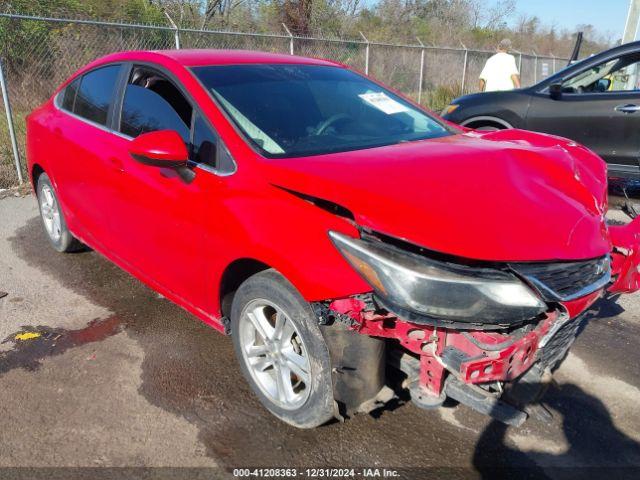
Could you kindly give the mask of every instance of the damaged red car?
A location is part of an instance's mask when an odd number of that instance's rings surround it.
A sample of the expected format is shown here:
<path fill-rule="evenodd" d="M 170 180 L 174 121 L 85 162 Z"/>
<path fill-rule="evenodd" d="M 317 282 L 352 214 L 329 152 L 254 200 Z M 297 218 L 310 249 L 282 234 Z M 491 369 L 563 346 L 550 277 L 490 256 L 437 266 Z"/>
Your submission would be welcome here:
<path fill-rule="evenodd" d="M 544 384 L 568 351 L 589 308 L 600 296 L 637 291 L 640 223 L 608 226 L 606 168 L 602 160 L 585 148 L 566 139 L 517 130 L 474 132 L 453 126 L 377 82 L 334 62 L 258 52 L 186 50 L 118 53 L 97 60 L 74 74 L 48 101 L 28 116 L 28 162 L 45 230 L 55 250 L 66 252 L 89 246 L 216 329 L 231 335 L 242 371 L 261 403 L 278 418 L 304 429 L 379 406 L 394 394 L 387 386 L 396 371 L 417 406 L 436 408 L 448 397 L 511 424 L 519 424 L 528 416 L 513 393 L 518 386 Z"/>

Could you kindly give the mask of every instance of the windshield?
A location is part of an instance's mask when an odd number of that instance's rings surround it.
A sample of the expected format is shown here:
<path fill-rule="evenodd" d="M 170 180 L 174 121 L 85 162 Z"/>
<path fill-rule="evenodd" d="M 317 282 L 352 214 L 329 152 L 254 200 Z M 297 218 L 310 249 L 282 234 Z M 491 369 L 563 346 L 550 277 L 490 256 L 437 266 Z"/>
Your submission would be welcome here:
<path fill-rule="evenodd" d="M 340 67 L 284 64 L 278 65 L 259 64 L 194 67 L 193 71 L 246 136 L 268 157 L 293 157 L 361 149 L 450 135 L 453 131 L 437 120 L 381 86 L 349 70 Z"/>

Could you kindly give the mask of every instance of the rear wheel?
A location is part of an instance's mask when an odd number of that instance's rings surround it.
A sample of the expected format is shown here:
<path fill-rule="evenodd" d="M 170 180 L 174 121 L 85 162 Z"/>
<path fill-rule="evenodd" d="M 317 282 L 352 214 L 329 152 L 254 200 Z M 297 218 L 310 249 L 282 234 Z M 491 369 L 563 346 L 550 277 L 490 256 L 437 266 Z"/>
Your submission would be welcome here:
<path fill-rule="evenodd" d="M 240 286 L 234 298 L 231 316 L 232 337 L 237 357 L 244 375 L 261 402 L 270 412 L 285 422 L 300 428 L 311 428 L 321 425 L 335 416 L 329 353 L 312 310 L 291 284 L 274 270 L 266 270 L 251 277 Z"/>
<path fill-rule="evenodd" d="M 38 177 L 37 186 L 37 195 L 40 213 L 44 228 L 51 245 L 59 252 L 71 252 L 79 250 L 83 248 L 83 244 L 75 238 L 67 228 L 66 222 L 53 186 L 47 174 L 43 173 Z"/>

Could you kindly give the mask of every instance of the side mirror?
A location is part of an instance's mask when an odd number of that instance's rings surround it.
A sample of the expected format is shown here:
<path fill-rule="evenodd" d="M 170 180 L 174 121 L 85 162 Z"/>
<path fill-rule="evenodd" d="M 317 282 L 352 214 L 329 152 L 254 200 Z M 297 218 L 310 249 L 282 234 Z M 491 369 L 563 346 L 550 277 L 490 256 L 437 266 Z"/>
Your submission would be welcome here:
<path fill-rule="evenodd" d="M 562 83 L 562 82 L 557 82 L 549 85 L 549 93 L 551 98 L 555 100 L 561 99 L 563 90 Z"/>
<path fill-rule="evenodd" d="M 133 139 L 129 147 L 129 153 L 135 160 L 145 165 L 157 167 L 173 168 L 177 168 L 186 166 L 189 156 L 185 143 L 180 135 L 175 130 L 160 130 L 142 134 Z"/>

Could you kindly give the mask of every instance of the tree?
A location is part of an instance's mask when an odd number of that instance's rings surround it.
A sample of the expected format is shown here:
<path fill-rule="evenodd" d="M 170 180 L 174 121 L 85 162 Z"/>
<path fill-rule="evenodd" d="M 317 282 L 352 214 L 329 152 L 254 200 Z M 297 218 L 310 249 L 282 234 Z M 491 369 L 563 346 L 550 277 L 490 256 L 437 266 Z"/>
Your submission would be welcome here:
<path fill-rule="evenodd" d="M 468 7 L 471 11 L 472 23 L 472 28 L 493 29 L 503 28 L 506 22 L 516 11 L 516 5 L 515 0 L 499 0 L 492 8 L 487 8 L 486 0 L 469 0 Z"/>

